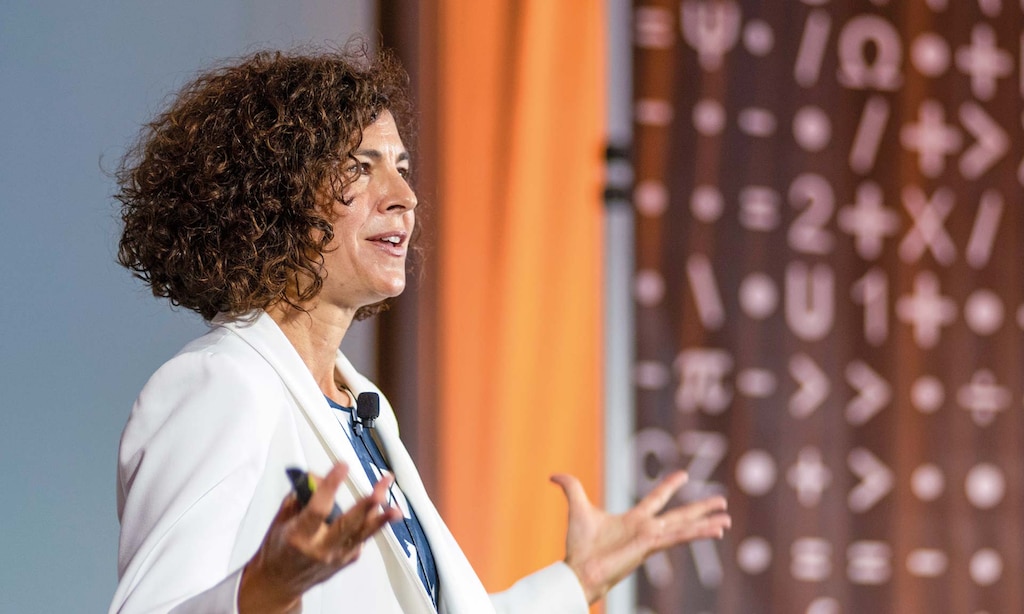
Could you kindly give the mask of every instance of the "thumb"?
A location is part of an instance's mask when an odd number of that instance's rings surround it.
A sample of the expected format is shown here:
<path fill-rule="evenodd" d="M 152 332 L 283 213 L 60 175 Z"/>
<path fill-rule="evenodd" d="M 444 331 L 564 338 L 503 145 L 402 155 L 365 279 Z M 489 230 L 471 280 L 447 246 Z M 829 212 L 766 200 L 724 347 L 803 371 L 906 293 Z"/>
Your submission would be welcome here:
<path fill-rule="evenodd" d="M 584 508 L 591 506 L 589 499 L 580 481 L 574 476 L 567 474 L 555 474 L 550 477 L 550 481 L 561 487 L 568 501 L 569 508 L 571 513 L 573 509 Z"/>

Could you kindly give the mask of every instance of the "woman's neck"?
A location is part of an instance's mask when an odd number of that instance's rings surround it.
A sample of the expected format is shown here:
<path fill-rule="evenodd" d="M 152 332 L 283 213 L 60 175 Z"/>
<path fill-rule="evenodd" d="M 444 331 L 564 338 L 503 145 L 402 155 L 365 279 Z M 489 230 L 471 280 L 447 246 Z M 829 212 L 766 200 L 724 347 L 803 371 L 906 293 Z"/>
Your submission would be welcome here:
<path fill-rule="evenodd" d="M 308 306 L 306 312 L 289 305 L 280 303 L 266 309 L 267 313 L 275 321 L 301 357 L 323 393 L 329 397 L 343 404 L 348 404 L 348 394 L 340 394 L 335 367 L 337 351 L 353 319 L 354 311 L 345 310 L 323 304 Z"/>

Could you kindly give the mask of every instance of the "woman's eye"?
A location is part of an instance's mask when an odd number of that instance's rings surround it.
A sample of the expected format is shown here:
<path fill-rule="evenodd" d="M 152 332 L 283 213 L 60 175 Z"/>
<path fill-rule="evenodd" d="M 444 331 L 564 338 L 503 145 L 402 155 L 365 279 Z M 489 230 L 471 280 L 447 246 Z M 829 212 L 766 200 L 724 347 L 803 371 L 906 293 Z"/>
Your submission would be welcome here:
<path fill-rule="evenodd" d="M 371 166 L 368 162 L 356 162 L 345 168 L 346 174 L 353 175 L 366 175 L 370 174 Z"/>
<path fill-rule="evenodd" d="M 411 172 L 409 168 L 398 168 L 398 172 L 400 176 L 406 179 L 410 178 L 409 177 Z"/>

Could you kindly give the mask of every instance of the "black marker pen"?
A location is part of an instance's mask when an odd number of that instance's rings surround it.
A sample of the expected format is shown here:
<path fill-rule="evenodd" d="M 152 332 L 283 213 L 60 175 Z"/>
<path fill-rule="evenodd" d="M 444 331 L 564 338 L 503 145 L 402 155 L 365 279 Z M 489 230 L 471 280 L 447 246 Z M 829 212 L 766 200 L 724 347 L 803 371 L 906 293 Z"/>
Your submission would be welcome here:
<path fill-rule="evenodd" d="M 310 476 L 304 471 L 297 468 L 291 467 L 286 469 L 287 474 L 301 507 L 305 507 L 308 503 L 313 493 L 316 489 L 316 485 Z M 336 518 L 342 514 L 342 510 L 335 501 L 332 511 L 325 520 L 326 525 L 332 523 Z"/>

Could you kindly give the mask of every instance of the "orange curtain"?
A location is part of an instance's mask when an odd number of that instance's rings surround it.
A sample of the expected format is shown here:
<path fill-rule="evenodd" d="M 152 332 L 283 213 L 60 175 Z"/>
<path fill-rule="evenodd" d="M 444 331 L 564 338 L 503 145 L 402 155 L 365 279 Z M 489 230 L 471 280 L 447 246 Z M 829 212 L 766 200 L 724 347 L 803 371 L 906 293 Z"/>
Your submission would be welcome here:
<path fill-rule="evenodd" d="M 550 473 L 569 472 L 579 477 L 594 501 L 601 501 L 601 192 L 604 113 L 604 3 L 591 0 L 440 0 L 439 13 L 438 93 L 439 97 L 438 256 L 440 305 L 439 479 L 443 514 L 488 589 L 501 590 L 525 574 L 563 557 L 566 505 L 560 489 L 547 481 Z"/>

